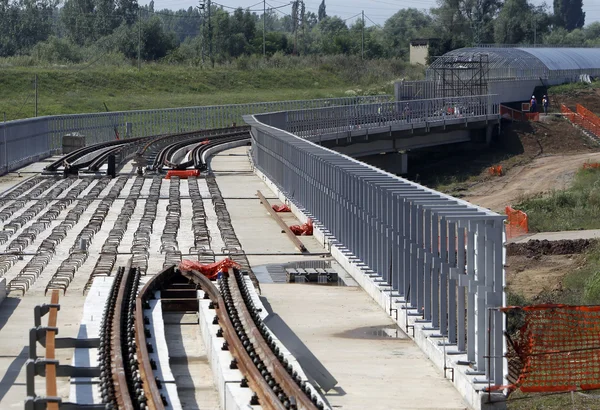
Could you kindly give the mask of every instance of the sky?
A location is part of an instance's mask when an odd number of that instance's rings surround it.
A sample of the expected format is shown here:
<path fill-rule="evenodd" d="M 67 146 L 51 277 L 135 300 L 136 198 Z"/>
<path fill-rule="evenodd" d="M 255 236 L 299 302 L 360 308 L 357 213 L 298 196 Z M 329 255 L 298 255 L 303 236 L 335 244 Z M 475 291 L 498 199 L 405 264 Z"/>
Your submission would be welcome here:
<path fill-rule="evenodd" d="M 325 0 L 327 14 L 339 16 L 350 24 L 360 16 L 362 9 L 365 13 L 366 26 L 376 24 L 383 25 L 386 20 L 401 8 L 414 8 L 426 10 L 437 6 L 437 0 Z M 155 0 L 155 10 L 168 9 L 176 10 L 181 9 L 186 9 L 190 6 L 196 6 L 200 2 L 193 0 Z M 233 8 L 241 7 L 262 12 L 263 1 L 255 0 L 212 0 L 216 3 Z M 600 20 L 600 0 L 584 0 L 583 9 L 586 13 L 585 25 Z M 291 6 L 285 6 L 289 1 L 283 0 L 266 0 L 266 8 L 284 6 L 277 9 L 280 15 L 291 13 Z M 305 0 L 306 9 L 316 14 L 321 0 Z M 544 0 L 530 0 L 533 4 L 538 5 L 543 4 Z M 146 4 L 151 0 L 140 0 L 140 4 Z M 552 8 L 552 0 L 547 0 L 546 3 Z"/>

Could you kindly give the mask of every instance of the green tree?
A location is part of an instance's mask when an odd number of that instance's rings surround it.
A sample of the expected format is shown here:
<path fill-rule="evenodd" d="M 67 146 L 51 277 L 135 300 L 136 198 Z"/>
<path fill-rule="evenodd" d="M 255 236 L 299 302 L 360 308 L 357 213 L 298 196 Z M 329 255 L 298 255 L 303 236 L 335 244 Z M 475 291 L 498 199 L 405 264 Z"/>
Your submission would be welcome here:
<path fill-rule="evenodd" d="M 79 45 L 83 45 L 94 40 L 94 26 L 95 28 L 93 11 L 95 6 L 93 0 L 66 0 L 62 9 L 61 15 L 61 19 L 66 31 L 68 38 L 75 43 Z"/>
<path fill-rule="evenodd" d="M 318 20 L 319 22 L 323 20 L 327 17 L 326 10 L 325 0 L 322 0 L 322 1 L 319 6 L 318 11 Z"/>
<path fill-rule="evenodd" d="M 571 31 L 577 28 L 583 28 L 585 21 L 585 12 L 583 12 L 583 0 L 554 0 L 554 8 L 555 22 L 557 26 L 565 28 L 567 31 Z"/>
<path fill-rule="evenodd" d="M 383 28 L 384 40 L 387 51 L 388 57 L 406 57 L 408 54 L 410 40 L 415 38 L 424 37 L 430 37 L 433 33 L 433 20 L 431 16 L 413 8 L 400 10 L 389 18 L 385 23 Z"/>
<path fill-rule="evenodd" d="M 532 6 L 525 0 L 506 0 L 506 1 L 494 23 L 494 38 L 496 43 L 503 44 L 517 44 L 527 42 L 529 33 L 532 32 Z"/>

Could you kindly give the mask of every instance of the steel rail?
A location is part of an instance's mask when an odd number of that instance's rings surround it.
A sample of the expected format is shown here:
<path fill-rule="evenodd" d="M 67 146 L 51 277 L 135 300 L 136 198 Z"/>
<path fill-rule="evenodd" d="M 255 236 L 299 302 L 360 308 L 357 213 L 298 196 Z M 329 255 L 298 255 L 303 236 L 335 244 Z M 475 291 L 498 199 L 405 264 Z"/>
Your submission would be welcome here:
<path fill-rule="evenodd" d="M 175 140 L 189 136 L 191 137 L 196 136 L 206 136 L 217 135 L 221 133 L 236 130 L 248 130 L 251 128 L 247 126 L 237 126 L 235 127 L 230 127 L 211 129 L 201 130 L 183 133 L 171 134 L 157 136 L 150 141 L 141 148 L 137 153 L 139 155 L 145 155 L 147 150 L 149 150 L 152 145 L 159 144 L 162 146 L 167 145 L 172 141 L 169 140 Z"/>
<path fill-rule="evenodd" d="M 217 139 L 214 140 L 205 145 L 200 145 L 195 148 L 192 154 L 193 168 L 203 170 L 207 169 L 207 164 L 203 155 L 210 149 L 220 145 L 242 140 L 250 139 L 249 132 L 243 131 L 244 132 L 235 133 L 224 135 L 217 140 Z"/>
<path fill-rule="evenodd" d="M 278 213 L 274 211 L 268 201 L 260 191 L 257 191 L 257 195 L 260 201 L 264 206 L 268 212 L 275 220 L 290 239 L 298 250 L 302 252 L 308 252 L 305 246 L 291 230 L 278 214 Z"/>
<path fill-rule="evenodd" d="M 54 172 L 66 163 L 70 164 L 79 159 L 99 149 L 105 148 L 113 146 L 125 145 L 145 139 L 143 138 L 131 138 L 129 139 L 112 141 L 95 144 L 83 147 L 63 156 L 44 168 L 45 171 Z M 86 162 L 85 165 L 79 164 L 78 169 L 88 165 L 93 161 Z"/>
<path fill-rule="evenodd" d="M 229 279 L 228 283 L 232 298 L 236 306 L 243 325 L 250 340 L 254 346 L 256 351 L 274 378 L 277 384 L 279 384 L 288 398 L 295 398 L 297 409 L 312 410 L 317 410 L 316 406 L 300 387 L 283 365 L 280 360 L 267 343 L 256 324 L 252 314 L 251 314 L 240 285 L 243 285 L 243 276 L 240 272 L 233 269 L 228 269 Z"/>
<path fill-rule="evenodd" d="M 127 307 L 125 303 L 128 291 L 127 286 L 128 280 L 132 270 L 127 267 L 123 275 L 119 289 L 114 309 L 115 309 L 112 325 L 111 352 L 112 357 L 111 366 L 112 377 L 115 390 L 116 399 L 119 410 L 134 410 L 132 398 L 128 385 L 126 375 L 125 362 L 122 349 L 123 345 L 123 338 L 126 336 L 123 331 L 123 321 L 126 321 Z"/>
<path fill-rule="evenodd" d="M 200 285 L 201 289 L 207 293 L 209 297 L 216 305 L 216 314 L 218 318 L 218 322 L 223 330 L 223 336 L 227 342 L 228 348 L 232 355 L 236 360 L 240 370 L 247 378 L 249 387 L 258 395 L 260 405 L 265 409 L 280 410 L 284 410 L 285 408 L 267 382 L 263 377 L 237 335 L 232 321 L 227 312 L 226 302 L 219 291 L 211 281 L 199 272 L 193 271 L 182 271 L 183 276 Z"/>
<path fill-rule="evenodd" d="M 146 405 L 149 410 L 164 410 L 165 407 L 160 396 L 159 389 L 154 376 L 149 354 L 144 321 L 144 304 L 151 294 L 165 281 L 165 273 L 170 269 L 166 269 L 161 272 L 150 279 L 142 289 L 136 298 L 135 323 L 135 330 L 136 352 L 140 366 L 139 367 L 140 374 L 142 381 L 142 386 L 146 399 Z"/>

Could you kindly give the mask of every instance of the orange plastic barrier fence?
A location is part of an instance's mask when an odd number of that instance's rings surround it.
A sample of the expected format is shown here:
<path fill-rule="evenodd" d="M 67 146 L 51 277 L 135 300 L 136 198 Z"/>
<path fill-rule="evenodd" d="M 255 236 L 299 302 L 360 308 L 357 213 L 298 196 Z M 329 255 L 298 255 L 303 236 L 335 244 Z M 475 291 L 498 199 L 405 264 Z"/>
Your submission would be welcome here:
<path fill-rule="evenodd" d="M 600 128 L 600 118 L 595 114 L 579 104 L 576 105 L 576 110 L 579 115 L 580 115 L 595 126 L 596 128 Z"/>
<path fill-rule="evenodd" d="M 180 178 L 186 179 L 191 176 L 196 176 L 200 175 L 200 171 L 195 169 L 193 170 L 169 170 L 166 175 L 165 179 L 169 179 L 176 176 Z"/>
<path fill-rule="evenodd" d="M 489 168 L 489 171 L 490 175 L 497 176 L 502 176 L 503 172 L 502 165 L 496 165 L 498 166 L 493 166 Z"/>
<path fill-rule="evenodd" d="M 519 361 L 521 369 L 517 379 L 512 385 L 499 387 L 495 389 L 508 388 L 512 390 L 519 389 L 524 392 L 553 392 L 600 389 L 600 306 L 578 306 L 545 304 L 525 307 L 509 307 L 502 309 L 508 313 L 524 313 L 524 324 L 517 334 L 516 340 L 509 340 L 515 351 L 515 357 L 509 358 L 509 368 L 511 361 Z"/>
<path fill-rule="evenodd" d="M 289 227 L 290 229 L 295 235 L 300 236 L 308 236 L 313 234 L 313 225 L 312 220 L 309 219 L 308 222 L 302 225 L 293 225 Z"/>
<path fill-rule="evenodd" d="M 600 168 L 600 163 L 584 163 L 583 165 L 583 169 L 596 169 Z"/>
<path fill-rule="evenodd" d="M 567 107 L 563 104 L 561 104 L 561 112 L 573 123 L 580 126 L 585 129 L 597 135 L 600 135 L 600 125 L 597 125 L 596 122 L 597 117 L 592 113 L 587 110 L 583 107 L 578 104 L 578 112 L 574 112 Z M 579 113 L 579 111 L 585 113 L 585 116 Z"/>
<path fill-rule="evenodd" d="M 506 226 L 506 231 L 507 239 L 514 238 L 528 233 L 528 219 L 527 214 L 521 211 L 513 209 L 510 205 L 505 208 L 505 212 L 508 218 Z"/>
<path fill-rule="evenodd" d="M 285 204 L 281 204 L 283 205 L 272 205 L 272 209 L 276 212 L 291 212 L 291 209 Z"/>
<path fill-rule="evenodd" d="M 179 265 L 179 270 L 189 271 L 193 270 L 197 271 L 201 273 L 209 279 L 213 280 L 217 278 L 219 273 L 228 271 L 229 268 L 240 268 L 240 265 L 228 258 L 224 259 L 224 260 L 210 264 L 202 264 L 198 261 L 188 260 L 182 260 Z"/>
<path fill-rule="evenodd" d="M 507 119 L 519 121 L 539 121 L 539 113 L 530 113 L 521 111 L 502 105 L 500 107 L 500 114 L 502 118 Z"/>

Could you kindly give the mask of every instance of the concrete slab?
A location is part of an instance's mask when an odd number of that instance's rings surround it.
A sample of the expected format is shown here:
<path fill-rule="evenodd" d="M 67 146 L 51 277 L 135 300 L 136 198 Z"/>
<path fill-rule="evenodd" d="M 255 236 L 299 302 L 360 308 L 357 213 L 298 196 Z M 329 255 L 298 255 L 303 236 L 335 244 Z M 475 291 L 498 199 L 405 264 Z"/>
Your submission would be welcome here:
<path fill-rule="evenodd" d="M 295 332 L 340 383 L 325 396 L 333 408 L 354 409 L 467 409 L 466 405 L 450 382 L 443 377 L 415 344 L 399 329 L 400 338 L 382 336 L 381 328 L 397 329 L 390 317 L 359 287 L 330 287 L 314 285 L 276 284 L 261 284 L 262 296 L 266 298 L 273 309 Z"/>

